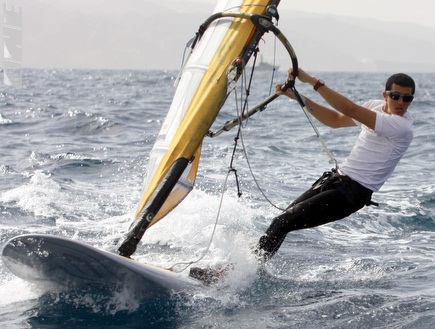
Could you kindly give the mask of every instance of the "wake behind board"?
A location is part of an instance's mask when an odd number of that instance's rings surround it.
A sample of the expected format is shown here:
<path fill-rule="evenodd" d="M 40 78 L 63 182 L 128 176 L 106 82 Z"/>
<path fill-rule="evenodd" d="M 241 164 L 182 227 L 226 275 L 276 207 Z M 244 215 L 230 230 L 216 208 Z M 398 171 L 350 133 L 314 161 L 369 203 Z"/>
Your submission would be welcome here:
<path fill-rule="evenodd" d="M 98 249 L 87 244 L 58 236 L 34 234 L 17 236 L 8 241 L 4 247 L 2 255 L 5 266 L 14 274 L 20 278 L 30 282 L 40 283 L 45 282 L 53 283 L 65 289 L 92 289 L 104 291 L 131 290 L 138 298 L 166 298 L 175 293 L 187 293 L 203 286 L 199 281 L 177 273 L 146 264 Z"/>

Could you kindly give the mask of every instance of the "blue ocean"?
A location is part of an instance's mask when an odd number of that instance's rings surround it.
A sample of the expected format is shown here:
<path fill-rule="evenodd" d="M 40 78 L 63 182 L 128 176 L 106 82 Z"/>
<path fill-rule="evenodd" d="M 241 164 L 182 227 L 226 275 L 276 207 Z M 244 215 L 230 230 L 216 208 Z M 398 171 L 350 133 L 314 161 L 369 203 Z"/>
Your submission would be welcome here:
<path fill-rule="evenodd" d="M 231 264 L 231 270 L 222 282 L 189 295 L 157 300 L 144 300 L 128 291 L 115 291 L 111 294 L 94 291 L 65 291 L 44 283 L 29 283 L 16 277 L 0 262 L 0 327 L 6 329 L 41 328 L 387 328 L 434 328 L 435 324 L 435 182 L 433 171 L 435 160 L 435 93 L 435 74 L 411 73 L 417 84 L 416 98 L 409 109 L 415 120 L 415 136 L 412 144 L 391 178 L 373 198 L 381 206 L 367 207 L 343 220 L 320 227 L 290 233 L 276 256 L 259 272 L 251 250 L 274 217 L 323 173 L 333 166 L 298 103 L 282 96 L 245 122 L 239 133 L 237 127 L 215 138 L 205 138 L 196 186 L 179 207 L 147 231 L 134 257 L 141 261 L 164 267 L 173 267 L 188 276 L 182 262 L 194 262 L 192 266 L 215 267 Z M 43 233 L 72 238 L 114 253 L 128 229 L 139 200 L 149 154 L 174 94 L 176 71 L 80 70 L 26 70 L 22 72 L 23 88 L 14 88 L 3 85 L 0 90 L 0 246 L 18 234 Z M 344 73 L 310 72 L 356 102 L 380 98 L 389 73 Z M 327 146 L 339 162 L 345 158 L 356 139 L 358 128 L 332 129 L 317 124 Z M 286 71 L 278 71 L 273 80 L 270 72 L 257 72 L 250 88 L 248 106 L 252 107 L 269 95 L 271 86 L 286 79 Z M 228 120 L 236 117 L 242 106 L 248 84 L 238 86 L 236 96 L 230 96 L 212 128 L 217 130 Z M 297 82 L 298 91 L 318 100 L 313 90 Z"/>

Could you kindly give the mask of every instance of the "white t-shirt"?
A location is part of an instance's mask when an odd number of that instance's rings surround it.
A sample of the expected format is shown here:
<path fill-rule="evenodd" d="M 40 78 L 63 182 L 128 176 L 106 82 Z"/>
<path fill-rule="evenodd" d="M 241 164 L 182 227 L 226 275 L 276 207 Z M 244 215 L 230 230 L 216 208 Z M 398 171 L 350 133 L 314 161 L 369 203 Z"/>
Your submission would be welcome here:
<path fill-rule="evenodd" d="M 397 164 L 408 148 L 411 143 L 413 136 L 413 117 L 407 112 L 402 116 L 385 113 L 382 109 L 385 104 L 383 100 L 366 101 L 362 106 L 377 112 L 375 129 L 373 130 L 355 120 L 356 125 L 361 126 L 361 131 L 353 148 L 349 155 L 340 167 L 340 171 L 367 188 L 373 191 L 378 191 L 385 182 L 392 174 Z"/>

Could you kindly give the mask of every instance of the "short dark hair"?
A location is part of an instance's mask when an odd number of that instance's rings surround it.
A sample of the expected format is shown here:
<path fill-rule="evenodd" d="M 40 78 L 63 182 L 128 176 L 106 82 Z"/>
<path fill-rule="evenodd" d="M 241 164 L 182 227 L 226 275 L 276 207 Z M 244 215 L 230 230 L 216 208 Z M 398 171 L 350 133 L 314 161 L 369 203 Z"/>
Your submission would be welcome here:
<path fill-rule="evenodd" d="M 415 92 L 415 83 L 413 79 L 408 75 L 403 73 L 398 73 L 389 77 L 387 81 L 386 82 L 385 90 L 387 91 L 391 90 L 393 84 L 396 84 L 402 87 L 408 87 L 412 88 L 412 94 L 416 93 Z"/>

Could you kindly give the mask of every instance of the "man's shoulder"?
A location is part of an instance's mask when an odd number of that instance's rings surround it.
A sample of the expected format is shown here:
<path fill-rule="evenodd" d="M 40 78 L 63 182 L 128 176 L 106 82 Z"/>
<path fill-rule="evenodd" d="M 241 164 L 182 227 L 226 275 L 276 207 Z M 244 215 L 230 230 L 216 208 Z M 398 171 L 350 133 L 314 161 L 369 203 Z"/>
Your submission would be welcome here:
<path fill-rule="evenodd" d="M 365 102 L 360 106 L 376 111 L 382 111 L 383 106 L 385 105 L 385 102 L 386 101 L 377 99 L 378 100 L 370 100 Z"/>

